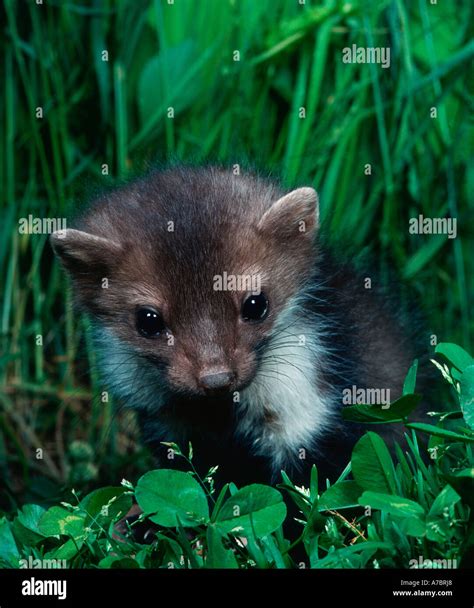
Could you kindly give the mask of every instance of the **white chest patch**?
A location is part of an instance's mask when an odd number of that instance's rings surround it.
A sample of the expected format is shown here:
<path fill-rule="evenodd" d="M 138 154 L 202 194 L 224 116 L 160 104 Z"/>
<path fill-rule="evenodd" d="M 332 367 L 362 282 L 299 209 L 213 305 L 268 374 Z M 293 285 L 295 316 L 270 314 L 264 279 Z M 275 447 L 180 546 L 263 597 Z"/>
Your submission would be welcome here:
<path fill-rule="evenodd" d="M 301 321 L 296 307 L 291 307 L 281 315 L 263 355 L 258 372 L 251 384 L 240 393 L 240 415 L 234 435 L 250 441 L 253 453 L 268 458 L 275 473 L 289 464 L 297 465 L 299 460 L 305 458 L 305 450 L 317 447 L 316 438 L 333 425 L 334 409 L 331 405 L 335 396 L 328 390 L 320 390 L 322 365 L 327 366 L 331 357 L 320 341 L 320 331 L 314 329 L 315 324 Z M 116 336 L 112 330 L 101 328 L 96 334 L 100 354 L 102 375 L 109 387 L 125 406 L 140 409 L 146 409 L 157 414 L 168 396 L 153 367 Z M 156 415 L 156 424 L 160 425 L 160 417 Z"/>
<path fill-rule="evenodd" d="M 304 459 L 306 450 L 314 445 L 314 439 L 332 424 L 331 394 L 322 394 L 318 387 L 318 376 L 321 372 L 321 364 L 327 360 L 326 353 L 314 330 L 308 331 L 308 325 L 304 326 L 289 322 L 285 324 L 288 329 L 276 330 L 263 357 L 259 371 L 252 384 L 243 391 L 241 396 L 242 414 L 237 431 L 251 440 L 254 453 L 270 458 L 275 473 L 285 466 L 288 462 L 295 464 L 300 459 Z"/>

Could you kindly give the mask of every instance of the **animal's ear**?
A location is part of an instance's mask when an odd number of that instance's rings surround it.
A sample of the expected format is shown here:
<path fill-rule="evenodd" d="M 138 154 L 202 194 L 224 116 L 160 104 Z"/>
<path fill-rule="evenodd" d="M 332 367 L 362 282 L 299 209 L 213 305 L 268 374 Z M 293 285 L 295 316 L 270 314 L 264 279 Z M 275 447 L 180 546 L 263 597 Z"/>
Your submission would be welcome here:
<path fill-rule="evenodd" d="M 70 272 L 73 277 L 77 277 L 94 274 L 97 271 L 109 268 L 114 262 L 122 251 L 121 245 L 109 239 L 90 234 L 82 231 L 71 229 L 67 229 L 54 232 L 50 238 L 51 245 L 55 253 L 60 259 L 65 268 Z"/>
<path fill-rule="evenodd" d="M 292 191 L 279 199 L 264 213 L 258 224 L 258 230 L 268 235 L 281 239 L 295 238 L 299 235 L 313 236 L 319 226 L 319 201 L 317 193 L 313 188 L 307 187 L 303 187 Z"/>

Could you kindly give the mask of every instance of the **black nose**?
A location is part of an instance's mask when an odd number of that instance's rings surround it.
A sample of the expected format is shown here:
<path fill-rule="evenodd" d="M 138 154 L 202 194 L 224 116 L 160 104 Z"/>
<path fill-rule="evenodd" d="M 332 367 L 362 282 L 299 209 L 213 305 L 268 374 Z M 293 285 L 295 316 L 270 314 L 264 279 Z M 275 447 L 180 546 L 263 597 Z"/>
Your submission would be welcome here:
<path fill-rule="evenodd" d="M 228 389 L 232 383 L 234 378 L 233 374 L 229 371 L 221 371 L 223 372 L 211 373 L 205 373 L 199 377 L 199 382 L 202 387 L 207 391 L 211 392 L 223 390 Z"/>

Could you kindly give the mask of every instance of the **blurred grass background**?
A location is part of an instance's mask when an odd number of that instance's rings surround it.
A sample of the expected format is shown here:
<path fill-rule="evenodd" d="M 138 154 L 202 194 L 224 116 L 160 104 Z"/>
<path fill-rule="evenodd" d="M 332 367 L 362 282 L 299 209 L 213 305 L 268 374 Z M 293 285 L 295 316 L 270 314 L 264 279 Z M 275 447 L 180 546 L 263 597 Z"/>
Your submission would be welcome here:
<path fill-rule="evenodd" d="M 152 163 L 171 158 L 203 163 L 211 159 L 233 163 L 246 159 L 279 176 L 288 187 L 313 184 L 320 193 L 322 219 L 340 249 L 370 252 L 384 274 L 388 261 L 404 279 L 407 289 L 422 298 L 432 334 L 470 349 L 473 327 L 469 312 L 473 299 L 474 122 L 472 88 L 474 4 L 469 0 L 433 3 L 427 0 L 345 1 L 251 0 L 110 0 L 29 2 L 5 0 L 0 16 L 2 85 L 0 131 L 1 146 L 0 271 L 1 280 L 0 423 L 0 506 L 7 510 L 27 500 L 55 499 L 63 484 L 114 483 L 147 467 L 148 456 L 137 447 L 133 422 L 129 415 L 114 416 L 112 402 L 102 403 L 94 355 L 87 336 L 87 320 L 74 314 L 66 281 L 49 248 L 47 235 L 19 235 L 18 220 L 23 217 L 69 217 L 94 191 L 142 171 Z M 459 238 L 408 234 L 408 220 L 421 214 L 427 217 L 457 217 Z M 342 49 L 350 45 L 391 48 L 391 66 L 342 63 Z M 371 163 L 371 176 L 363 171 Z"/>

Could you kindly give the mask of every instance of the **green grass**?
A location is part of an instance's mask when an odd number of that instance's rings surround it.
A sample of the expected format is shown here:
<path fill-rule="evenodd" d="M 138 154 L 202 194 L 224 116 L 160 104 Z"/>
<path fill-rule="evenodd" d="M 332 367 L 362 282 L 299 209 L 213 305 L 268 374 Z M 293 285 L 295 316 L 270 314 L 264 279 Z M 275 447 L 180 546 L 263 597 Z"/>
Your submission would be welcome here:
<path fill-rule="evenodd" d="M 71 476 L 68 446 L 75 438 L 95 447 L 98 469 L 81 471 L 83 484 L 127 477 L 135 479 L 149 461 L 136 445 L 133 420 L 113 416 L 113 403 L 101 403 L 94 353 L 87 336 L 87 322 L 72 311 L 70 293 L 44 235 L 19 235 L 18 218 L 29 216 L 69 217 L 98 189 L 139 173 L 153 162 L 171 158 L 194 161 L 252 162 L 281 177 L 286 186 L 313 185 L 319 190 L 324 228 L 340 250 L 371 253 L 384 277 L 389 263 L 405 280 L 406 289 L 421 297 L 431 335 L 472 348 L 473 324 L 470 315 L 474 296 L 472 241 L 474 203 L 470 195 L 474 185 L 472 99 L 468 86 L 474 51 L 468 24 L 472 23 L 474 8 L 469 0 L 433 5 L 423 1 L 393 0 L 377 3 L 324 1 L 317 4 L 269 0 L 176 0 L 175 5 L 154 1 L 23 3 L 4 0 L 1 64 L 4 76 L 0 126 L 0 181 L 3 195 L 0 210 L 1 341 L 0 360 L 0 476 L 7 484 L 1 505 L 8 510 L 32 498 L 52 501 Z M 429 217 L 457 216 L 459 237 L 453 240 L 408 234 L 408 219 L 419 214 Z M 341 48 L 352 45 L 391 46 L 391 69 L 373 65 L 341 63 Z M 43 448 L 44 460 L 35 459 L 37 448 Z M 36 118 L 36 107 L 43 107 L 43 119 Z M 175 118 L 167 118 L 167 108 L 174 107 Z M 370 177 L 363 172 L 367 163 L 373 166 Z M 240 61 L 233 61 L 233 51 L 240 50 Z M 437 107 L 437 118 L 430 118 L 431 107 Z M 102 175 L 102 165 L 108 164 L 109 176 Z M 299 118 L 299 108 L 305 107 L 306 118 Z M 43 346 L 36 346 L 36 336 L 42 335 Z M 102 61 L 102 51 L 108 50 L 108 61 Z"/>

